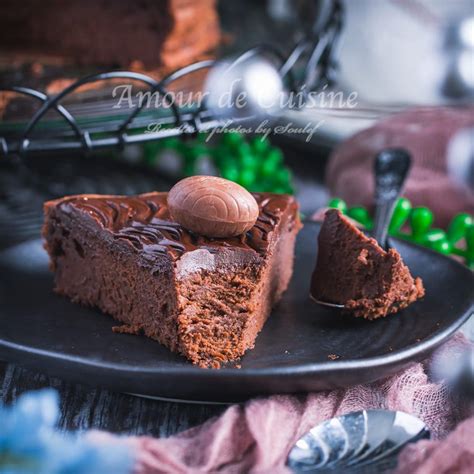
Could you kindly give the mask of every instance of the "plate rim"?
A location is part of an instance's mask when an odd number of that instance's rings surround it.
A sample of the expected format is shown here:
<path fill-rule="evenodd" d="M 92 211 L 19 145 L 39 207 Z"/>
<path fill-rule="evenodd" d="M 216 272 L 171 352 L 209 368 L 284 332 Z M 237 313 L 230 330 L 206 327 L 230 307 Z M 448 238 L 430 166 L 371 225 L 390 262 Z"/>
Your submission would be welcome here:
<path fill-rule="evenodd" d="M 441 344 L 452 336 L 474 313 L 471 307 L 465 314 L 435 336 L 408 348 L 384 355 L 355 360 L 340 360 L 301 364 L 297 366 L 290 366 L 255 368 L 235 368 L 225 367 L 217 370 L 185 365 L 181 366 L 177 370 L 170 367 L 158 366 L 154 368 L 146 368 L 139 366 L 100 361 L 96 361 L 79 356 L 71 356 L 52 351 L 33 348 L 4 340 L 0 338 L 0 346 L 21 354 L 27 354 L 57 361 L 76 364 L 85 367 L 124 373 L 141 373 L 149 375 L 156 374 L 162 376 L 179 374 L 183 376 L 193 376 L 204 371 L 207 377 L 214 378 L 219 378 L 230 375 L 237 378 L 314 375 L 320 373 L 334 373 L 346 370 L 379 368 L 409 361 L 419 354 L 425 354 Z"/>

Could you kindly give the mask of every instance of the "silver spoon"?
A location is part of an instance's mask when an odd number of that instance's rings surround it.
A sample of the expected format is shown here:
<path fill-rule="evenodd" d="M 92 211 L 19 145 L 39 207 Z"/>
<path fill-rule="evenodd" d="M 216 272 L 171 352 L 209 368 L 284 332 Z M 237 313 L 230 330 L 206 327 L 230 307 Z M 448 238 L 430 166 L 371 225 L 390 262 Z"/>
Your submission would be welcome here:
<path fill-rule="evenodd" d="M 294 472 L 362 472 L 380 472 L 389 467 L 393 468 L 396 464 L 396 455 L 406 444 L 425 438 L 429 438 L 429 432 L 423 422 L 414 416 L 399 411 L 379 410 L 364 410 L 351 413 L 328 420 L 316 426 L 298 440 L 288 455 L 287 464 Z"/>
<path fill-rule="evenodd" d="M 374 227 L 371 233 L 374 238 L 383 249 L 387 250 L 388 246 L 387 239 L 388 228 L 393 214 L 394 207 L 399 197 L 410 168 L 411 160 L 409 153 L 403 149 L 385 149 L 376 156 L 374 167 L 375 183 L 375 203 L 376 207 L 375 212 Z M 324 306 L 343 309 L 345 305 L 318 300 L 311 295 L 311 299 L 317 303 Z"/>

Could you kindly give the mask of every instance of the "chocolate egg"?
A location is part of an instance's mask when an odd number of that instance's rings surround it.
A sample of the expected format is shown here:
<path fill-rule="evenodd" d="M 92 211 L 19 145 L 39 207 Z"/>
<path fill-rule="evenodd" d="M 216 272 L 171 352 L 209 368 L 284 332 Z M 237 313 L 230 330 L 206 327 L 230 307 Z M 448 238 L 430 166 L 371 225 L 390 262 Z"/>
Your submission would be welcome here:
<path fill-rule="evenodd" d="M 222 238 L 235 236 L 247 232 L 256 222 L 259 212 L 258 204 L 253 196 L 241 186 L 231 181 L 221 178 L 209 176 L 193 176 L 179 181 L 170 191 L 168 195 L 168 206 L 172 218 L 185 228 L 198 234 L 209 237 Z"/>

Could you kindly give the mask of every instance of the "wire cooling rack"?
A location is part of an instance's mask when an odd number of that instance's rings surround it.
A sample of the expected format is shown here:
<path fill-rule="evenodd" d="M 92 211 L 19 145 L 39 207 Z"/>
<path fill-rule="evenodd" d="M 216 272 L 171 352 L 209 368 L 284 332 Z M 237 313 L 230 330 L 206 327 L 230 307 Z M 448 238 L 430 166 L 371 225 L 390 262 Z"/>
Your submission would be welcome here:
<path fill-rule="evenodd" d="M 90 75 L 77 80 L 53 96 L 29 87 L 14 86 L 0 88 L 0 93 L 11 93 L 35 102 L 37 107 L 23 127 L 17 125 L 0 127 L 0 155 L 23 155 L 36 152 L 81 150 L 86 153 L 106 148 L 118 147 L 182 135 L 190 135 L 211 130 L 229 124 L 229 120 L 219 120 L 212 116 L 203 101 L 202 106 L 182 108 L 173 102 L 166 103 L 166 110 L 146 110 L 146 101 L 136 102 L 128 113 L 117 114 L 112 120 L 96 120 L 92 123 L 86 123 L 78 118 L 70 104 L 72 96 L 80 89 L 92 83 L 105 83 L 112 80 L 121 80 L 123 84 L 139 83 L 146 93 L 159 95 L 165 100 L 172 84 L 197 72 L 212 68 L 217 60 L 203 60 L 177 70 L 158 81 L 148 75 L 127 71 L 114 71 Z M 339 1 L 335 1 L 325 23 L 314 32 L 297 43 L 288 55 L 284 55 L 275 47 L 268 45 L 257 46 L 242 53 L 235 61 L 241 61 L 261 54 L 274 61 L 281 77 L 289 91 L 305 95 L 334 83 L 337 67 L 338 41 L 343 19 L 343 11 Z M 61 120 L 62 126 L 46 129 L 41 126 L 41 120 L 53 114 Z M 152 118 L 154 126 L 152 131 L 147 129 Z"/>

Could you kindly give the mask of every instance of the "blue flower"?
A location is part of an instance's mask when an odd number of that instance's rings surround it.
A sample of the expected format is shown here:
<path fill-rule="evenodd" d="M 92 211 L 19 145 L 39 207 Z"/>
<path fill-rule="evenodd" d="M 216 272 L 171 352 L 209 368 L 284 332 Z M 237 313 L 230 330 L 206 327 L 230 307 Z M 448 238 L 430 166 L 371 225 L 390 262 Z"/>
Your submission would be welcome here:
<path fill-rule="evenodd" d="M 59 402 L 57 393 L 52 388 L 39 391 L 26 393 L 19 398 L 15 406 L 8 407 L 0 405 L 0 474 L 125 474 L 130 472 L 133 460 L 132 454 L 122 441 L 117 438 L 111 438 L 110 442 L 96 443 L 89 437 L 83 435 L 63 434 L 58 432 L 55 427 L 59 417 Z"/>

